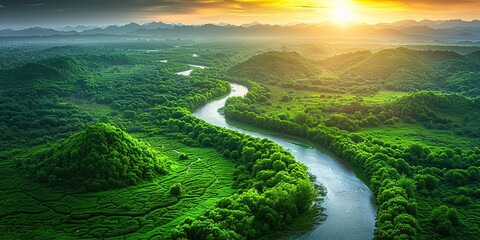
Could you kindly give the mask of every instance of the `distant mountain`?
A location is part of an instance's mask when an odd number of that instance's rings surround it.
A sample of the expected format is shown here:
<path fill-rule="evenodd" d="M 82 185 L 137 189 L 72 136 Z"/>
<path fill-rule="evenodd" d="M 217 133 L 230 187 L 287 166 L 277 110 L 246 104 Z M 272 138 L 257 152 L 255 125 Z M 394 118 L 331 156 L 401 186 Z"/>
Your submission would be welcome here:
<path fill-rule="evenodd" d="M 247 60 L 235 66 L 228 70 L 228 74 L 234 76 L 241 77 L 261 82 L 305 78 L 320 73 L 319 68 L 310 60 L 303 57 L 298 52 L 288 52 L 271 51 L 258 55 L 254 56 Z"/>
<path fill-rule="evenodd" d="M 421 21 L 422 24 L 425 24 L 434 28 L 480 28 L 480 22 L 479 20 L 467 21 L 457 19 L 455 20 L 434 21 L 428 20 Z"/>
<path fill-rule="evenodd" d="M 96 28 L 99 28 L 99 26 L 91 26 L 79 25 L 74 27 L 72 26 L 66 26 L 62 28 L 58 28 L 54 30 L 63 31 L 74 31 L 79 32 L 88 30 Z"/>
<path fill-rule="evenodd" d="M 412 27 L 399 28 L 399 31 L 409 35 L 421 36 L 449 40 L 480 40 L 480 29 L 466 29 L 452 28 L 436 29 L 426 26 L 410 26 Z"/>
<path fill-rule="evenodd" d="M 146 29 L 150 30 L 155 29 L 171 29 L 178 25 L 163 23 L 165 22 L 150 22 L 142 25 L 142 29 Z"/>
<path fill-rule="evenodd" d="M 0 30 L 0 37 L 11 36 L 19 37 L 34 36 L 44 36 L 63 35 L 69 35 L 78 34 L 78 32 L 72 31 L 65 32 L 61 31 L 53 30 L 54 29 L 35 27 L 21 30 L 14 31 L 16 30 L 8 29 Z"/>
<path fill-rule="evenodd" d="M 5 29 L 0 31 L 0 37 L 52 36 L 62 35 L 66 36 L 77 35 L 109 35 L 116 36 L 121 35 L 126 36 L 169 39 L 189 39 L 194 40 L 207 39 L 311 39 L 333 41 L 368 41 L 396 43 L 453 43 L 465 43 L 474 44 L 480 41 L 480 21 L 464 21 L 460 20 L 438 21 L 425 20 L 418 22 L 411 19 L 388 24 L 367 25 L 363 24 L 340 27 L 336 25 L 327 23 L 317 24 L 274 25 L 262 24 L 255 22 L 238 26 L 225 23 L 218 24 L 190 25 L 172 24 L 161 22 L 151 22 L 143 24 L 131 23 L 126 25 L 90 28 L 86 26 L 66 27 L 61 30 L 42 28 L 31 28 L 20 30 Z"/>
<path fill-rule="evenodd" d="M 142 28 L 142 26 L 136 23 L 131 23 L 126 25 L 120 26 L 112 25 L 105 28 L 98 28 L 87 30 L 80 33 L 84 34 L 105 34 L 120 35 L 124 35 L 135 31 Z"/>
<path fill-rule="evenodd" d="M 380 25 L 385 26 L 402 27 L 425 26 L 432 28 L 438 29 L 451 28 L 480 28 L 480 20 L 467 21 L 458 19 L 453 19 L 455 20 L 424 20 L 420 21 L 410 20 L 404 20 L 391 23 L 382 23 L 377 25 Z"/>
<path fill-rule="evenodd" d="M 241 25 L 243 27 L 250 27 L 258 25 L 262 25 L 260 22 L 256 21 L 254 22 Z"/>

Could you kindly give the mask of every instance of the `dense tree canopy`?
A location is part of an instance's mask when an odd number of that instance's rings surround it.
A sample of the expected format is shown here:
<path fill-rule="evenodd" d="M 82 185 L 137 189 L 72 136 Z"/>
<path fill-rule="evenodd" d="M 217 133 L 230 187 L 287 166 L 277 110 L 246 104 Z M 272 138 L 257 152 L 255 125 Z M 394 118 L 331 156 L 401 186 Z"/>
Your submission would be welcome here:
<path fill-rule="evenodd" d="M 111 125 L 103 123 L 99 123 L 89 127 L 83 131 L 75 134 L 55 147 L 45 152 L 39 154 L 29 161 L 31 165 L 29 167 L 32 175 L 37 181 L 55 186 L 56 185 L 64 185 L 74 188 L 81 188 L 91 191 L 96 191 L 109 188 L 122 187 L 134 184 L 138 181 L 145 179 L 152 178 L 156 175 L 166 173 L 167 169 L 166 163 L 167 159 L 148 146 L 136 140 L 123 131 Z"/>

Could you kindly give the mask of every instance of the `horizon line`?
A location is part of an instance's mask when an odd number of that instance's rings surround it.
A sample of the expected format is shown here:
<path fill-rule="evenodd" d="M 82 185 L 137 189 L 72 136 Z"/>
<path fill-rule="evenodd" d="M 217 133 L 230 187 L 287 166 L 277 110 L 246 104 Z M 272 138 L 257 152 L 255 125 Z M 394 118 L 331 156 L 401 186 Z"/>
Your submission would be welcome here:
<path fill-rule="evenodd" d="M 314 22 L 300 22 L 282 23 L 284 24 L 276 23 L 263 23 L 259 21 L 255 21 L 242 23 L 216 22 L 209 22 L 189 24 L 186 23 L 157 20 L 143 20 L 126 22 L 122 23 L 100 24 L 96 25 L 90 24 L 71 24 L 56 26 L 48 26 L 34 25 L 27 27 L 8 27 L 0 28 L 0 30 L 11 30 L 18 31 L 36 28 L 48 29 L 57 30 L 68 27 L 72 28 L 81 27 L 94 27 L 90 29 L 100 28 L 104 29 L 105 28 L 113 26 L 122 27 L 131 24 L 137 24 L 141 26 L 151 23 L 162 23 L 170 25 L 185 26 L 202 26 L 206 25 L 227 26 L 236 26 L 241 27 L 246 25 L 250 25 L 254 26 L 256 25 L 279 26 L 293 26 L 305 24 L 308 25 L 316 25 L 327 24 L 345 26 L 365 25 L 372 26 L 387 24 L 393 24 L 397 23 L 410 21 L 414 22 L 419 23 L 426 21 L 438 22 L 457 21 L 461 21 L 467 23 L 480 22 L 480 18 L 476 19 L 469 20 L 458 18 L 454 18 L 452 19 L 424 19 L 420 20 L 410 19 L 404 19 L 396 21 L 388 22 L 366 23 L 368 22 L 357 22 L 341 23 L 341 24 L 330 21 Z"/>

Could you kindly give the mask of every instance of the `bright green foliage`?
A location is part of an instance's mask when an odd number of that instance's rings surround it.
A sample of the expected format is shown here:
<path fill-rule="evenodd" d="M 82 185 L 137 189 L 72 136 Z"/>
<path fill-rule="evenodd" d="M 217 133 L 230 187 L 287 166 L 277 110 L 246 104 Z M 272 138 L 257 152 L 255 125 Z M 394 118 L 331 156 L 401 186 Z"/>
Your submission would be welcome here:
<path fill-rule="evenodd" d="M 0 194 L 0 200 L 3 204 L 1 212 L 0 239 L 20 239 L 24 238 L 39 239 L 49 239 L 53 237 L 61 239 L 128 238 L 137 239 L 164 237 L 186 217 L 197 217 L 207 208 L 215 206 L 215 202 L 224 197 L 228 197 L 236 192 L 231 186 L 233 182 L 232 177 L 235 165 L 213 149 L 188 147 L 176 141 L 170 140 L 162 136 L 149 137 L 145 134 L 135 134 L 135 137 L 140 138 L 154 146 L 169 145 L 161 151 L 172 160 L 172 167 L 166 176 L 159 176 L 151 180 L 139 182 L 126 188 L 118 188 L 95 192 L 80 193 L 75 189 L 52 187 L 24 178 L 24 171 L 13 168 L 13 160 L 4 160 L 0 162 L 0 187 L 4 194 Z M 179 154 L 178 152 L 205 159 L 190 165 L 190 161 L 175 161 Z M 176 183 L 182 183 L 182 195 L 175 197 L 169 193 L 169 188 Z"/>
<path fill-rule="evenodd" d="M 270 51 L 253 57 L 248 60 L 237 65 L 228 70 L 228 74 L 235 76 L 262 82 L 274 82 L 280 79 L 289 79 L 306 78 L 321 72 L 316 65 L 308 59 L 304 58 L 298 52 L 284 52 Z"/>
<path fill-rule="evenodd" d="M 166 173 L 165 157 L 160 156 L 159 153 L 135 139 L 120 129 L 108 124 L 103 123 L 99 123 L 89 127 L 83 131 L 75 134 L 57 146 L 49 150 L 36 155 L 34 159 L 29 160 L 30 164 L 29 167 L 31 175 L 38 181 L 44 183 L 48 183 L 53 186 L 60 185 L 65 185 L 72 188 L 81 188 L 90 191 L 97 191 L 112 188 L 122 187 L 135 184 L 142 179 L 150 179 L 157 175 Z"/>
<path fill-rule="evenodd" d="M 281 229 L 292 223 L 295 218 L 309 209 L 316 194 L 308 176 L 306 167 L 295 161 L 293 157 L 289 152 L 267 139 L 260 140 L 240 133 L 212 126 L 196 118 L 184 108 L 157 107 L 152 117 L 161 120 L 160 125 L 163 134 L 182 137 L 185 143 L 193 141 L 192 145 L 213 146 L 238 165 L 234 175 L 234 186 L 240 189 L 239 193 L 227 198 L 221 199 L 214 208 L 206 211 L 197 219 L 187 219 L 172 231 L 170 239 L 177 239 L 181 238 L 194 239 L 223 238 L 228 239 L 253 239 L 276 230 Z M 195 126 L 192 130 L 186 126 Z M 206 143 L 204 139 L 210 139 Z"/>
<path fill-rule="evenodd" d="M 169 192 L 171 195 L 175 196 L 179 196 L 182 192 L 182 185 L 180 183 L 176 183 L 170 187 Z"/>
<path fill-rule="evenodd" d="M 0 110 L 0 137 L 2 149 L 9 150 L 0 154 L 1 164 L 3 210 L 0 236 L 10 238 L 44 238 L 48 236 L 63 238 L 166 238 L 171 233 L 172 238 L 188 237 L 193 239 L 220 238 L 256 238 L 285 227 L 310 208 L 312 200 L 316 194 L 310 182 L 304 166 L 294 161 L 290 154 L 273 143 L 217 128 L 195 119 L 188 110 L 229 92 L 229 84 L 218 74 L 262 47 L 234 48 L 220 44 L 198 46 L 185 44 L 177 49 L 178 42 L 154 42 L 118 43 L 106 46 L 94 45 L 95 50 L 85 47 L 87 54 L 65 57 L 80 47 L 53 48 L 36 54 L 39 66 L 27 65 L 32 60 L 24 54 L 19 54 L 7 64 L 12 69 L 0 69 L 0 83 L 11 83 L 7 89 L 1 89 Z M 117 145 L 103 144 L 110 134 L 97 134 L 94 139 L 74 142 L 86 132 L 71 135 L 95 122 L 111 123 L 148 142 L 172 159 L 167 177 L 156 172 L 155 162 L 150 161 L 149 147 L 137 149 L 138 141 Z M 185 63 L 207 65 L 208 69 L 195 69 L 189 77 L 174 74 L 191 68 Z M 23 178 L 26 169 L 34 179 L 65 187 L 52 187 Z M 173 50 L 154 54 L 145 52 L 144 48 L 160 48 Z M 24 65 L 33 73 L 23 79 L 17 78 Z M 251 101 L 267 101 L 266 95 L 248 94 Z M 46 144 L 73 136 L 53 148 Z M 12 147 L 21 145 L 28 152 L 22 155 Z M 81 193 L 82 187 L 89 191 L 116 187 L 103 191 Z M 215 147 L 220 153 L 233 161 L 227 161 L 211 147 Z M 52 58 L 49 51 L 58 53 L 59 57 Z M 120 134 L 121 143 L 129 142 Z M 203 57 L 192 58 L 192 52 Z M 22 207 L 16 206 L 13 202 L 22 202 Z M 226 200 L 222 207 L 215 204 Z M 83 156 L 75 162 L 73 156 Z M 14 158 L 28 160 L 14 162 Z M 242 203 L 242 199 L 256 201 Z M 233 174 L 234 164 L 238 165 Z"/>
<path fill-rule="evenodd" d="M 479 87 L 471 83 L 476 81 L 475 74 L 462 75 L 462 72 L 480 69 L 479 63 L 453 52 L 445 51 L 416 51 L 403 48 L 382 50 L 376 53 L 358 52 L 335 56 L 319 63 L 328 70 L 337 71 L 339 78 L 328 78 L 324 76 L 314 76 L 309 79 L 282 79 L 274 83 L 249 83 L 250 95 L 256 98 L 235 98 L 228 100 L 224 112 L 228 118 L 272 130 L 307 138 L 318 143 L 332 151 L 335 155 L 351 162 L 361 174 L 362 180 L 366 181 L 375 195 L 378 207 L 375 239 L 436 239 L 441 237 L 438 233 L 467 238 L 477 238 L 480 205 L 477 196 L 480 156 L 478 149 L 480 125 L 477 121 L 480 109 L 479 99 L 475 92 Z M 443 205 L 459 207 L 457 217 L 463 224 L 452 224 L 442 220 L 439 225 L 432 224 L 430 216 L 431 210 Z M 406 91 L 423 89 L 431 91 L 445 90 L 446 86 L 456 94 L 448 94 L 437 92 L 376 92 L 383 89 Z M 472 92 L 458 81 L 453 82 L 456 77 L 466 77 Z M 258 171 L 262 179 L 271 178 L 271 171 Z M 288 101 L 283 97 L 288 95 Z"/>
<path fill-rule="evenodd" d="M 443 205 L 433 210 L 430 217 L 432 222 L 432 223 L 436 225 L 436 230 L 443 235 L 451 235 L 454 231 L 454 226 L 456 226 L 460 225 L 460 221 L 459 219 L 458 212 L 454 209 Z"/>

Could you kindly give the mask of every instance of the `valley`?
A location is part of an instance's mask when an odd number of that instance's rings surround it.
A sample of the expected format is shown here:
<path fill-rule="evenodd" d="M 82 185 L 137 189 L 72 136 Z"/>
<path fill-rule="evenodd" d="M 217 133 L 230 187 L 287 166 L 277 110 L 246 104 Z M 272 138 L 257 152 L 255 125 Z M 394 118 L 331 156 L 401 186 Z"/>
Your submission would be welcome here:
<path fill-rule="evenodd" d="M 371 48 L 314 43 L 298 44 L 279 42 L 244 43 L 238 42 L 219 42 L 213 43 L 172 40 L 132 41 L 126 40 L 113 43 L 95 42 L 73 44 L 68 47 L 56 42 L 0 49 L 1 56 L 10 56 L 11 60 L 0 62 L 0 174 L 1 208 L 0 237 L 8 239 L 28 238 L 45 239 L 52 235 L 62 238 L 193 239 L 316 239 L 423 239 L 477 239 L 479 214 L 479 126 L 478 72 L 480 68 L 477 49 L 467 47 L 460 53 L 453 47 L 440 50 L 433 46 L 413 47 L 384 45 Z"/>

